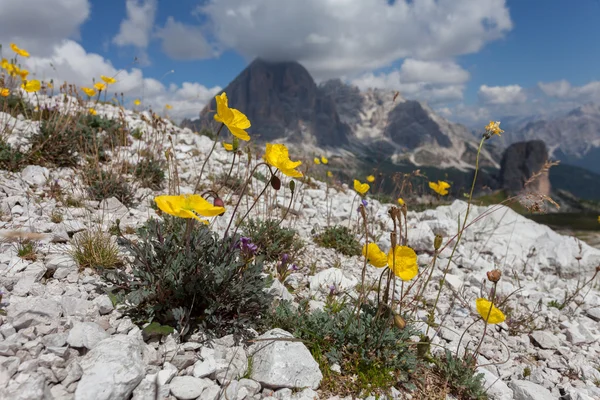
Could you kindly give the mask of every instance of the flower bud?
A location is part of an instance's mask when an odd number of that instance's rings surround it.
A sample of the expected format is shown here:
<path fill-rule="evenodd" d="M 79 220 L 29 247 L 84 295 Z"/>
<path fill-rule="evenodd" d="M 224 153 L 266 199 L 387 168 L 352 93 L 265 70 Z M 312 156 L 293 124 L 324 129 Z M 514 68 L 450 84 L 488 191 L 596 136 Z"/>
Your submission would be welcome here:
<path fill-rule="evenodd" d="M 434 240 L 434 248 L 436 251 L 440 249 L 442 244 L 443 238 L 441 235 L 437 234 L 436 233 Z"/>
<path fill-rule="evenodd" d="M 296 185 L 294 180 L 290 180 L 289 184 L 289 188 L 292 193 L 295 191 L 295 187 Z"/>
<path fill-rule="evenodd" d="M 399 315 L 395 314 L 394 317 L 394 324 L 398 329 L 403 330 L 406 326 L 406 321 Z"/>
<path fill-rule="evenodd" d="M 502 275 L 500 270 L 496 269 L 487 272 L 487 276 L 488 280 L 495 283 L 499 281 Z"/>
<path fill-rule="evenodd" d="M 273 175 L 272 176 L 270 182 L 271 185 L 275 190 L 279 190 L 281 186 L 281 182 L 279 178 L 277 176 Z"/>
<path fill-rule="evenodd" d="M 222 199 L 217 197 L 216 197 L 213 202 L 213 205 L 217 207 L 224 207 L 224 203 Z M 223 212 L 220 214 L 218 215 L 222 215 L 225 213 Z"/>

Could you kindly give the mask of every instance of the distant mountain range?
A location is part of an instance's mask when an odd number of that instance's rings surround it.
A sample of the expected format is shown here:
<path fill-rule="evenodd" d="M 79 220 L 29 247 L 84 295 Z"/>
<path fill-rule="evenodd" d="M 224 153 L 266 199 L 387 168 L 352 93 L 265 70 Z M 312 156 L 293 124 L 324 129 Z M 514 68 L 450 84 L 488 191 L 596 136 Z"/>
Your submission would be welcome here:
<path fill-rule="evenodd" d="M 405 99 L 391 91 L 373 90 L 362 92 L 357 88 L 337 80 L 328 81 L 318 86 L 305 68 L 297 62 L 268 62 L 257 58 L 224 89 L 228 96 L 230 105 L 243 111 L 253 124 L 248 133 L 258 142 L 277 141 L 287 143 L 308 155 L 321 153 L 325 148 L 330 155 L 351 154 L 358 157 L 376 152 L 381 159 L 388 159 L 396 163 L 409 163 L 416 166 L 452 167 L 465 171 L 474 167 L 478 141 L 465 126 L 449 122 L 432 111 L 425 103 Z M 216 106 L 214 99 L 200 114 L 200 118 L 194 121 L 184 120 L 181 125 L 197 130 L 204 128 L 216 129 L 212 111 Z M 482 165 L 497 168 L 501 153 L 484 149 L 482 156 Z"/>
<path fill-rule="evenodd" d="M 592 104 L 586 104 L 561 115 L 550 116 L 506 117 L 502 119 L 502 127 L 505 131 L 501 139 L 502 145 L 508 145 L 516 142 L 537 139 L 543 140 L 548 147 L 551 158 L 560 160 L 564 163 L 588 169 L 600 174 L 600 105 Z"/>
<path fill-rule="evenodd" d="M 341 174 L 368 170 L 407 171 L 417 168 L 429 171 L 431 180 L 451 175 L 463 184 L 456 187 L 457 193 L 465 189 L 472 176 L 479 138 L 464 125 L 453 123 L 435 113 L 426 103 L 406 99 L 391 90 L 372 90 L 362 91 L 337 79 L 317 85 L 306 69 L 297 62 L 270 62 L 256 58 L 224 90 L 228 96 L 230 106 L 239 109 L 247 115 L 253 126 L 248 130 L 254 143 L 274 142 L 285 143 L 294 148 L 294 155 L 310 158 L 325 153 L 335 161 L 331 168 L 337 167 Z M 492 186 L 495 179 L 493 171 L 499 168 L 504 149 L 512 143 L 540 139 L 546 143 L 552 159 L 600 173 L 600 106 L 588 104 L 563 115 L 548 116 L 504 117 L 501 121 L 505 134 L 487 142 L 483 149 L 480 165 L 488 171 L 482 175 L 481 184 Z M 214 98 L 201 112 L 199 119 L 182 121 L 181 125 L 196 131 L 207 128 L 214 132 L 218 126 L 213 117 L 216 106 Z M 593 198 L 600 198 L 600 190 L 594 190 Z M 577 192 L 576 177 L 570 188 Z"/>

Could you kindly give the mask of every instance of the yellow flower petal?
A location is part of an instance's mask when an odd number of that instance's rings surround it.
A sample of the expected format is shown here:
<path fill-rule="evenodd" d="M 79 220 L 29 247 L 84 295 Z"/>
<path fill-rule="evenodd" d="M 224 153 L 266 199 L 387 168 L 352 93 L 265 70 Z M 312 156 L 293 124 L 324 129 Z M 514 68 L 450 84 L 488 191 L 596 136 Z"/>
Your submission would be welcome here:
<path fill-rule="evenodd" d="M 317 157 L 315 157 L 313 161 L 314 161 L 315 164 L 319 165 L 321 162 L 319 158 Z"/>
<path fill-rule="evenodd" d="M 331 177 L 329 178 L 333 177 L 333 173 L 331 171 L 327 171 L 327 177 Z"/>
<path fill-rule="evenodd" d="M 24 57 L 29 57 L 30 55 L 26 50 L 19 48 L 16 44 L 12 43 L 10 43 L 10 46 L 13 51 L 17 54 Z"/>
<path fill-rule="evenodd" d="M 429 182 L 429 187 L 434 191 L 440 195 L 444 196 L 448 194 L 448 188 L 450 188 L 450 184 L 444 181 L 438 181 L 437 183 L 435 182 Z"/>
<path fill-rule="evenodd" d="M 369 183 L 371 183 L 375 181 L 375 177 L 372 175 L 370 175 L 366 178 Z"/>
<path fill-rule="evenodd" d="M 402 198 L 398 198 L 397 201 L 400 206 L 402 206 L 406 203 L 405 202 Z"/>
<path fill-rule="evenodd" d="M 505 319 L 505 315 L 494 305 L 488 300 L 483 298 L 478 298 L 476 301 L 476 305 L 477 311 L 481 317 L 485 320 L 487 319 L 487 324 L 497 324 L 503 322 Z"/>
<path fill-rule="evenodd" d="M 328 160 L 325 156 L 321 156 L 321 163 L 324 164 L 328 164 Z"/>
<path fill-rule="evenodd" d="M 83 87 L 81 88 L 84 93 L 90 97 L 92 97 L 96 94 L 96 90 L 87 87 Z"/>
<path fill-rule="evenodd" d="M 134 105 L 138 106 L 142 103 L 141 102 L 139 99 L 135 99 L 133 103 L 134 103 Z"/>
<path fill-rule="evenodd" d="M 36 92 L 40 90 L 41 86 L 41 84 L 39 80 L 32 80 L 28 81 L 25 81 L 21 86 L 25 91 L 30 92 Z"/>
<path fill-rule="evenodd" d="M 221 214 L 225 212 L 225 208 L 221 207 L 215 206 L 206 200 L 201 196 L 197 194 L 193 194 L 189 195 L 182 195 L 185 199 L 185 208 L 206 217 L 216 216 Z"/>
<path fill-rule="evenodd" d="M 94 87 L 99 91 L 105 90 L 106 88 L 106 84 L 99 82 L 98 82 L 94 84 Z"/>
<path fill-rule="evenodd" d="M 167 195 L 163 195 L 155 197 L 155 201 L 159 209 L 166 213 L 177 217 L 186 218 L 194 218 L 200 221 L 204 221 L 198 217 L 197 214 L 208 217 L 222 214 L 226 209 L 223 207 L 218 207 L 213 205 L 199 195 L 195 194 L 191 195 L 179 195 L 175 196 Z"/>
<path fill-rule="evenodd" d="M 229 143 L 222 142 L 223 147 L 228 151 L 232 151 L 233 149 L 233 144 Z"/>
<path fill-rule="evenodd" d="M 287 147 L 283 144 L 275 144 L 267 143 L 265 154 L 263 158 L 267 164 L 279 169 L 286 176 L 299 178 L 304 175 L 295 169 L 303 163 L 300 161 L 290 161 L 289 154 Z"/>
<path fill-rule="evenodd" d="M 116 83 L 116 79 L 115 78 L 102 75 L 99 77 L 107 84 L 112 84 Z"/>
<path fill-rule="evenodd" d="M 394 274 L 401 279 L 405 281 L 413 279 L 418 273 L 417 256 L 413 249 L 407 246 L 396 246 L 395 252 L 390 249 L 387 260 L 389 268 L 393 270 Z"/>
<path fill-rule="evenodd" d="M 166 104 L 165 107 L 167 110 L 171 110 L 172 108 L 173 107 L 169 104 Z"/>
<path fill-rule="evenodd" d="M 224 91 L 222 94 L 215 97 L 217 108 L 217 112 L 214 116 L 215 121 L 223 123 L 229 129 L 232 134 L 241 140 L 247 141 L 251 138 L 245 130 L 251 127 L 251 124 L 247 117 L 241 112 L 228 106 L 228 99 L 226 94 Z"/>
<path fill-rule="evenodd" d="M 363 195 L 370 189 L 370 185 L 366 183 L 362 183 L 359 181 L 355 179 L 354 182 L 354 190 L 360 194 Z"/>
<path fill-rule="evenodd" d="M 10 93 L 10 90 L 7 88 L 4 88 L 0 89 L 0 96 L 4 97 L 8 97 Z"/>
<path fill-rule="evenodd" d="M 363 246 L 362 253 L 365 258 L 367 258 L 367 262 L 375 267 L 380 268 L 385 267 L 388 263 L 388 258 L 384 252 L 382 252 L 376 243 L 369 243 L 368 246 L 366 245 Z"/>
<path fill-rule="evenodd" d="M 93 115 L 97 115 L 97 113 L 95 109 L 93 108 L 91 108 L 87 111 L 89 111 L 89 114 Z"/>

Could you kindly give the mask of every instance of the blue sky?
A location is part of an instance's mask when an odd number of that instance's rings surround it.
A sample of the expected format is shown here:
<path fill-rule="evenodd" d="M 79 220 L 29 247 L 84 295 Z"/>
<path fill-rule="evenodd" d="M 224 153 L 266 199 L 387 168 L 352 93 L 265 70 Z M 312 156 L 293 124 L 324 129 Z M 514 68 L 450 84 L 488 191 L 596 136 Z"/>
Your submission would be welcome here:
<path fill-rule="evenodd" d="M 409 1 L 359 0 L 130 0 L 111 2 L 95 0 L 0 0 L 0 44 L 16 42 L 33 53 L 26 66 L 41 79 L 66 80 L 77 85 L 89 85 L 92 78 L 119 73 L 114 90 L 124 93 L 129 100 L 142 97 L 145 105 L 156 109 L 170 103 L 176 119 L 195 116 L 208 99 L 224 87 L 255 57 L 300 61 L 318 81 L 338 77 L 365 90 L 372 87 L 399 90 L 403 97 L 425 101 L 450 120 L 473 125 L 500 116 L 565 111 L 587 102 L 600 101 L 600 0 L 415 0 Z"/>

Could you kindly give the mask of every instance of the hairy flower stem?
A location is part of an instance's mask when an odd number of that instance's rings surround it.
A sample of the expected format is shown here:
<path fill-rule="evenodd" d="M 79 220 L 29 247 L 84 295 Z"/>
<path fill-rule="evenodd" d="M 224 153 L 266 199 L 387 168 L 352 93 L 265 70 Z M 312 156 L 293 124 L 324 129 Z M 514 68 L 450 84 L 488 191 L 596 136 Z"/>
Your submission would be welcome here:
<path fill-rule="evenodd" d="M 477 353 L 478 353 L 487 332 L 488 324 L 489 326 L 488 321 L 491 315 L 492 310 L 494 306 L 496 294 L 497 282 L 494 282 L 494 284 L 491 291 L 491 298 L 490 303 L 491 301 L 490 307 L 488 311 L 487 316 L 485 320 L 484 330 L 478 345 L 472 355 L 472 359 L 471 362 L 475 362 Z"/>
<path fill-rule="evenodd" d="M 481 140 L 478 149 L 476 157 L 476 164 L 475 169 L 474 176 L 468 199 L 467 207 L 463 223 L 461 228 L 459 225 L 459 231 L 449 259 L 446 267 L 443 273 L 442 279 L 442 283 L 439 289 L 434 303 L 432 309 L 432 314 L 435 318 L 435 312 L 438 303 L 445 279 L 449 271 L 453 257 L 455 253 L 459 243 L 465 230 L 472 202 L 472 198 L 475 186 L 476 180 L 478 175 L 480 154 L 485 140 L 486 140 L 485 135 Z M 429 331 L 430 325 L 428 324 L 425 335 L 427 336 Z"/>
<path fill-rule="evenodd" d="M 226 177 L 225 180 L 224 180 L 216 191 L 218 192 L 226 185 L 229 180 L 229 179 L 231 176 L 232 171 L 235 164 L 235 161 L 237 153 L 235 152 L 234 151 L 232 162 L 230 168 Z"/>
<path fill-rule="evenodd" d="M 292 191 L 291 194 L 290 200 L 286 209 L 282 217 L 279 221 L 277 225 L 278 226 L 284 221 L 291 208 L 292 202 L 294 198 L 294 191 Z"/>
<path fill-rule="evenodd" d="M 199 174 L 193 193 L 197 192 L 198 188 L 199 188 L 203 172 L 207 163 L 215 148 L 218 142 L 218 138 L 222 129 L 225 125 L 222 123 L 217 132 L 215 136 L 215 140 L 211 149 L 209 153 L 204 161 Z"/>
<path fill-rule="evenodd" d="M 237 202 L 229 222 L 224 234 L 224 237 L 227 237 L 227 235 L 240 204 L 247 187 L 253 176 L 257 168 L 262 165 L 266 165 L 268 167 L 272 177 L 274 174 L 269 165 L 263 162 L 256 165 L 253 169 L 245 183 L 241 191 Z M 267 181 L 266 185 L 257 197 L 244 215 L 241 219 L 239 224 L 236 227 L 232 236 L 235 236 L 239 227 L 244 220 L 266 190 L 270 186 L 270 181 Z"/>

